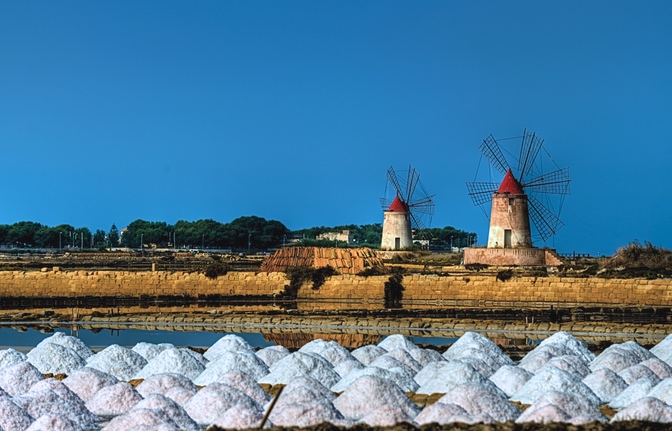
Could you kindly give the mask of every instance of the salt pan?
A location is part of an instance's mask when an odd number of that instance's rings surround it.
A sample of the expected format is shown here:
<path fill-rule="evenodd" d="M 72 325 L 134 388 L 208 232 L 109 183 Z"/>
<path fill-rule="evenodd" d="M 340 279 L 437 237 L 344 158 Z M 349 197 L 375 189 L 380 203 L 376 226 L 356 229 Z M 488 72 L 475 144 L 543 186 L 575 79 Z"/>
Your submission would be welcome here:
<path fill-rule="evenodd" d="M 8 366 L 0 370 L 0 386 L 5 392 L 11 396 L 14 396 L 22 394 L 26 392 L 37 382 L 44 379 L 44 377 L 35 366 L 26 361 L 14 365 Z"/>
<path fill-rule="evenodd" d="M 376 345 L 366 345 L 351 351 L 352 355 L 365 366 L 370 364 L 374 360 L 378 357 L 388 352 L 383 348 Z"/>
<path fill-rule="evenodd" d="M 128 414 L 132 414 L 134 410 L 140 409 L 159 410 L 167 414 L 171 419 L 178 426 L 180 430 L 189 431 L 201 431 L 201 427 L 188 415 L 184 408 L 183 408 L 172 400 L 160 394 L 150 394 L 144 399 L 137 403 Z"/>
<path fill-rule="evenodd" d="M 411 418 L 417 416 L 420 410 L 406 395 L 404 391 L 392 381 L 380 377 L 368 375 L 364 375 L 355 380 L 334 402 L 334 406 L 346 417 L 350 419 L 356 420 L 360 419 L 369 413 L 378 408 L 385 405 L 391 405 L 400 408 L 405 414 Z"/>
<path fill-rule="evenodd" d="M 89 347 L 84 344 L 79 338 L 73 336 L 69 336 L 64 333 L 60 332 L 56 332 L 51 336 L 41 341 L 36 347 L 37 348 L 41 347 L 46 344 L 51 343 L 61 345 L 69 348 L 75 351 L 79 356 L 85 360 L 94 355 Z"/>
<path fill-rule="evenodd" d="M 144 367 L 147 363 L 146 359 L 139 354 L 131 350 L 115 344 L 113 344 L 91 357 L 87 361 L 87 367 L 94 368 L 112 375 L 118 379 L 125 381 L 129 380 Z"/>
<path fill-rule="evenodd" d="M 314 378 L 321 382 L 326 386 L 331 386 L 340 380 L 340 376 L 335 372 L 329 362 L 317 355 L 306 354 L 297 351 L 277 362 L 270 368 L 270 373 L 257 381 L 260 383 L 265 383 L 273 385 L 278 384 L 286 384 L 296 377 L 303 376 L 309 376 Z"/>
<path fill-rule="evenodd" d="M 221 338 L 206 351 L 203 356 L 210 361 L 215 361 L 223 352 L 245 352 L 254 353 L 254 350 L 246 340 L 241 337 L 234 334 L 227 334 Z"/>
<path fill-rule="evenodd" d="M 75 393 L 85 402 L 91 399 L 97 391 L 104 387 L 113 385 L 119 382 L 118 379 L 111 375 L 93 368 L 85 367 L 75 371 L 62 381 L 71 390 Z"/>
<path fill-rule="evenodd" d="M 665 423 L 672 423 L 672 407 L 659 399 L 651 397 L 643 397 L 628 406 L 614 415 L 610 422 L 613 423 L 621 421 L 638 420 Z"/>
<path fill-rule="evenodd" d="M 176 423 L 162 410 L 146 409 L 138 409 L 116 417 L 106 424 L 102 431 L 138 431 L 142 430 L 161 431 L 176 431 L 180 429 Z"/>
<path fill-rule="evenodd" d="M 507 396 L 490 382 L 486 384 L 470 383 L 462 385 L 456 387 L 447 393 L 437 401 L 438 403 L 451 404 L 457 405 L 463 408 L 470 416 L 475 417 L 485 414 L 490 415 L 495 421 L 502 422 L 515 420 L 520 414 L 519 410 L 509 403 Z"/>
<path fill-rule="evenodd" d="M 9 396 L 5 395 L 0 395 L 0 429 L 7 431 L 24 431 L 33 421 L 33 419 L 28 412 L 13 402 Z"/>
<path fill-rule="evenodd" d="M 420 348 L 412 342 L 409 338 L 403 335 L 399 334 L 394 334 L 386 337 L 380 342 L 379 341 L 378 346 L 388 351 L 400 349 L 409 351 Z"/>
<path fill-rule="evenodd" d="M 510 365 L 504 365 L 497 370 L 494 374 L 488 378 L 509 397 L 511 396 L 531 378 L 534 375 L 522 368 Z"/>
<path fill-rule="evenodd" d="M 86 403 L 86 407 L 94 414 L 104 417 L 111 417 L 124 414 L 132 409 L 138 402 L 142 400 L 142 396 L 129 384 L 125 382 L 121 382 L 114 385 L 103 387 Z"/>
<path fill-rule="evenodd" d="M 199 376 L 194 379 L 194 383 L 200 386 L 204 386 L 216 381 L 222 375 L 232 371 L 242 371 L 257 380 L 269 374 L 269 369 L 261 359 L 252 353 L 243 351 L 232 352 L 228 351 L 224 351 L 217 356 L 215 360 L 211 361 L 203 372 Z"/>
<path fill-rule="evenodd" d="M 46 415 L 64 416 L 82 428 L 87 429 L 95 428 L 97 418 L 88 410 L 84 407 L 68 403 L 68 402 L 49 389 L 44 389 L 37 391 L 32 391 L 13 397 L 13 402 L 22 408 L 34 418 Z"/>
<path fill-rule="evenodd" d="M 644 377 L 631 384 L 608 404 L 612 409 L 619 410 L 624 409 L 636 401 L 646 396 L 650 390 L 661 381 L 657 378 L 650 378 Z"/>
<path fill-rule="evenodd" d="M 402 373 L 392 371 L 372 366 L 368 366 L 358 370 L 353 370 L 346 375 L 337 383 L 331 387 L 331 391 L 338 393 L 345 391 L 356 380 L 363 376 L 371 376 L 383 378 L 393 382 L 405 392 L 414 392 L 418 391 L 419 385 L 411 378 Z"/>
<path fill-rule="evenodd" d="M 283 346 L 273 345 L 275 346 L 269 346 L 260 350 L 255 353 L 267 366 L 267 367 L 271 367 L 274 363 L 280 360 L 286 356 L 290 354 L 289 350 Z"/>
<path fill-rule="evenodd" d="M 211 383 L 197 393 L 186 402 L 183 406 L 188 415 L 200 425 L 205 426 L 212 423 L 229 409 L 235 405 L 239 404 L 247 409 L 252 409 L 261 410 L 261 406 L 243 392 L 226 384 L 220 383 Z"/>
<path fill-rule="evenodd" d="M 489 380 L 477 371 L 473 366 L 457 361 L 449 361 L 447 364 L 441 367 L 430 377 L 426 379 L 426 383 L 421 386 L 416 392 L 420 394 L 446 393 L 458 386 L 470 382 L 486 384 Z"/>
<path fill-rule="evenodd" d="M 135 374 L 134 379 L 145 379 L 155 374 L 168 373 L 168 372 L 181 374 L 192 380 L 198 377 L 204 371 L 206 367 L 185 349 L 180 349 L 172 347 L 164 350 L 148 362 L 139 372 Z"/>
<path fill-rule="evenodd" d="M 546 392 L 553 391 L 578 394 L 586 398 L 592 405 L 599 406 L 601 401 L 583 382 L 576 377 L 566 372 L 554 367 L 549 367 L 541 370 L 529 380 L 517 391 L 511 396 L 511 400 L 520 402 L 524 404 L 532 404 Z"/>
<path fill-rule="evenodd" d="M 68 374 L 82 367 L 86 366 L 86 361 L 71 348 L 59 344 L 51 343 L 45 343 L 31 350 L 27 355 L 28 359 L 41 373 L 45 374 L 49 373 L 54 374 Z"/>
<path fill-rule="evenodd" d="M 84 430 L 72 421 L 65 417 L 56 415 L 43 415 L 31 424 L 25 431 L 82 431 Z"/>
<path fill-rule="evenodd" d="M 8 349 L 0 350 L 0 370 L 8 366 L 15 365 L 19 363 L 27 361 L 27 356 L 23 353 L 15 350 L 11 348 L 6 348 Z"/>
<path fill-rule="evenodd" d="M 587 386 L 598 396 L 603 404 L 606 404 L 610 402 L 628 387 L 627 383 L 613 371 L 607 368 L 603 368 L 586 376 L 582 381 Z"/>

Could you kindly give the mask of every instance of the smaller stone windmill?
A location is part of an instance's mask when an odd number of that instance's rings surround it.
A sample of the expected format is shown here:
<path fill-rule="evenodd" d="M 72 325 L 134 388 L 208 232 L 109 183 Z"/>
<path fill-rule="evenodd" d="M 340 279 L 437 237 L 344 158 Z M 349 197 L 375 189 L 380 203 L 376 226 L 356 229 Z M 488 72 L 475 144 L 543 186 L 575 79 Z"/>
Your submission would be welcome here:
<path fill-rule="evenodd" d="M 428 194 L 420 182 L 420 174 L 410 165 L 406 176 L 398 175 L 392 167 L 388 169 L 387 174 L 386 197 L 389 191 L 393 193 L 393 198 L 384 197 L 380 199 L 384 213 L 381 250 L 403 250 L 413 246 L 413 234 L 422 235 L 422 231 L 427 229 L 434 212 L 434 196 Z"/>
<path fill-rule="evenodd" d="M 569 168 L 560 168 L 547 173 L 538 159 L 544 141 L 535 134 L 524 130 L 516 168 L 518 176 L 515 176 L 500 146 L 492 135 L 485 139 L 479 148 L 482 154 L 494 169 L 504 176 L 502 183 L 490 182 L 468 182 L 467 187 L 474 204 L 478 206 L 491 202 L 490 223 L 488 242 L 488 254 L 479 249 L 465 252 L 465 263 L 531 265 L 544 264 L 544 254 L 533 248 L 533 235 L 545 241 L 555 234 L 563 225 L 557 213 L 550 209 L 541 199 L 552 195 L 562 198 L 569 193 Z M 530 218 L 535 230 L 531 230 Z"/>

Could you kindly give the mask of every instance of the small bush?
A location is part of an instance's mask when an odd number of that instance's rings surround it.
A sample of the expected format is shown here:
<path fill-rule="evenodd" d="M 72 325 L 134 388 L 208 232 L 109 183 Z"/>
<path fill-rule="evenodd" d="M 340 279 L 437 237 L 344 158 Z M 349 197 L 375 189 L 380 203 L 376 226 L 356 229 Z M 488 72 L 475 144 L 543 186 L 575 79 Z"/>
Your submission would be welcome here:
<path fill-rule="evenodd" d="M 375 266 L 377 267 L 370 267 L 363 270 L 356 275 L 364 277 L 376 276 L 385 275 L 389 274 L 389 272 L 385 267 L 379 266 Z"/>
<path fill-rule="evenodd" d="M 384 298 L 385 308 L 402 308 L 401 301 L 403 297 L 403 292 L 405 289 L 402 283 L 405 272 L 403 268 L 396 267 L 391 270 L 392 274 L 384 285 Z"/>
<path fill-rule="evenodd" d="M 229 267 L 225 263 L 219 262 L 215 262 L 210 264 L 206 267 L 204 272 L 206 277 L 211 279 L 215 279 L 221 275 L 226 275 L 228 271 Z"/>
<path fill-rule="evenodd" d="M 330 266 L 315 268 L 304 266 L 287 267 L 286 274 L 290 281 L 290 284 L 286 290 L 287 294 L 292 297 L 295 297 L 300 287 L 306 282 L 311 281 L 312 283 L 312 289 L 318 289 L 323 285 L 327 278 L 337 274 L 336 270 Z"/>
<path fill-rule="evenodd" d="M 503 270 L 498 272 L 496 276 L 496 279 L 500 281 L 504 282 L 512 278 L 514 274 L 512 270 L 510 269 L 506 269 L 508 270 Z"/>
<path fill-rule="evenodd" d="M 469 270 L 470 271 L 480 272 L 481 270 L 486 269 L 489 267 L 487 264 L 475 263 L 471 263 L 473 264 L 469 264 L 465 265 L 465 269 Z"/>

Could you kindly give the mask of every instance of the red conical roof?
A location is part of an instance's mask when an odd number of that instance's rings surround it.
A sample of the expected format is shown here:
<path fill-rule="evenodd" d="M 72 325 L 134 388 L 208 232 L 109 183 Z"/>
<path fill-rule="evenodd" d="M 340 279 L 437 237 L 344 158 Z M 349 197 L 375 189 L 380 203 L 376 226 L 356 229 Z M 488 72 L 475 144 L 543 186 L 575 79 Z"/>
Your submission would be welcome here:
<path fill-rule="evenodd" d="M 400 212 L 408 212 L 409 210 L 408 205 L 400 199 L 398 195 L 397 195 L 389 207 L 387 211 Z"/>
<path fill-rule="evenodd" d="M 524 194 L 522 187 L 518 181 L 514 177 L 510 168 L 509 168 L 497 192 L 498 193 L 506 193 L 514 195 L 519 195 Z"/>

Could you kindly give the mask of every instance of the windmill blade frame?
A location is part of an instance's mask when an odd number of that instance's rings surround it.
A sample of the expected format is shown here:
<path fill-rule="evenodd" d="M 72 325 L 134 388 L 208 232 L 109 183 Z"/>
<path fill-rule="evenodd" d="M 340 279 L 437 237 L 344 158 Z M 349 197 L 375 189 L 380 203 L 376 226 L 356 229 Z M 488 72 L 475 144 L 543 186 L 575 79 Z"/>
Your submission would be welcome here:
<path fill-rule="evenodd" d="M 406 185 L 406 195 L 404 201 L 410 204 L 416 188 L 419 182 L 420 175 L 413 167 L 409 165 L 408 175 Z"/>
<path fill-rule="evenodd" d="M 540 138 L 534 132 L 530 134 L 526 129 L 524 129 L 520 151 L 520 156 L 518 160 L 519 181 L 522 182 L 524 178 L 528 175 L 534 164 L 543 144 L 544 140 Z"/>
<path fill-rule="evenodd" d="M 495 169 L 497 169 L 503 176 L 507 172 L 510 166 L 501 150 L 499 145 L 491 133 L 483 142 L 479 148 L 481 152 Z"/>
<path fill-rule="evenodd" d="M 403 199 L 404 197 L 403 195 L 401 186 L 398 179 L 397 175 L 392 166 L 388 167 L 387 176 L 388 181 L 394 188 L 397 196 L 398 196 Z"/>
<path fill-rule="evenodd" d="M 522 184 L 524 189 L 532 192 L 550 194 L 569 194 L 570 190 L 569 189 L 570 182 L 569 175 L 569 168 L 565 167 L 533 178 L 524 184 Z"/>
<path fill-rule="evenodd" d="M 413 203 L 408 204 L 409 210 L 418 212 L 427 215 L 433 216 L 435 203 L 434 202 L 434 195 L 424 197 L 417 201 L 411 202 Z"/>
<path fill-rule="evenodd" d="M 560 228 L 564 226 L 564 223 L 540 201 L 535 196 L 528 196 L 528 200 L 529 214 L 536 229 L 544 242 L 549 238 L 557 233 Z"/>
<path fill-rule="evenodd" d="M 497 191 L 499 187 L 499 183 L 485 182 L 467 182 L 466 184 L 468 191 L 469 196 L 471 197 L 474 204 L 476 206 L 482 205 L 492 200 L 492 194 Z"/>

